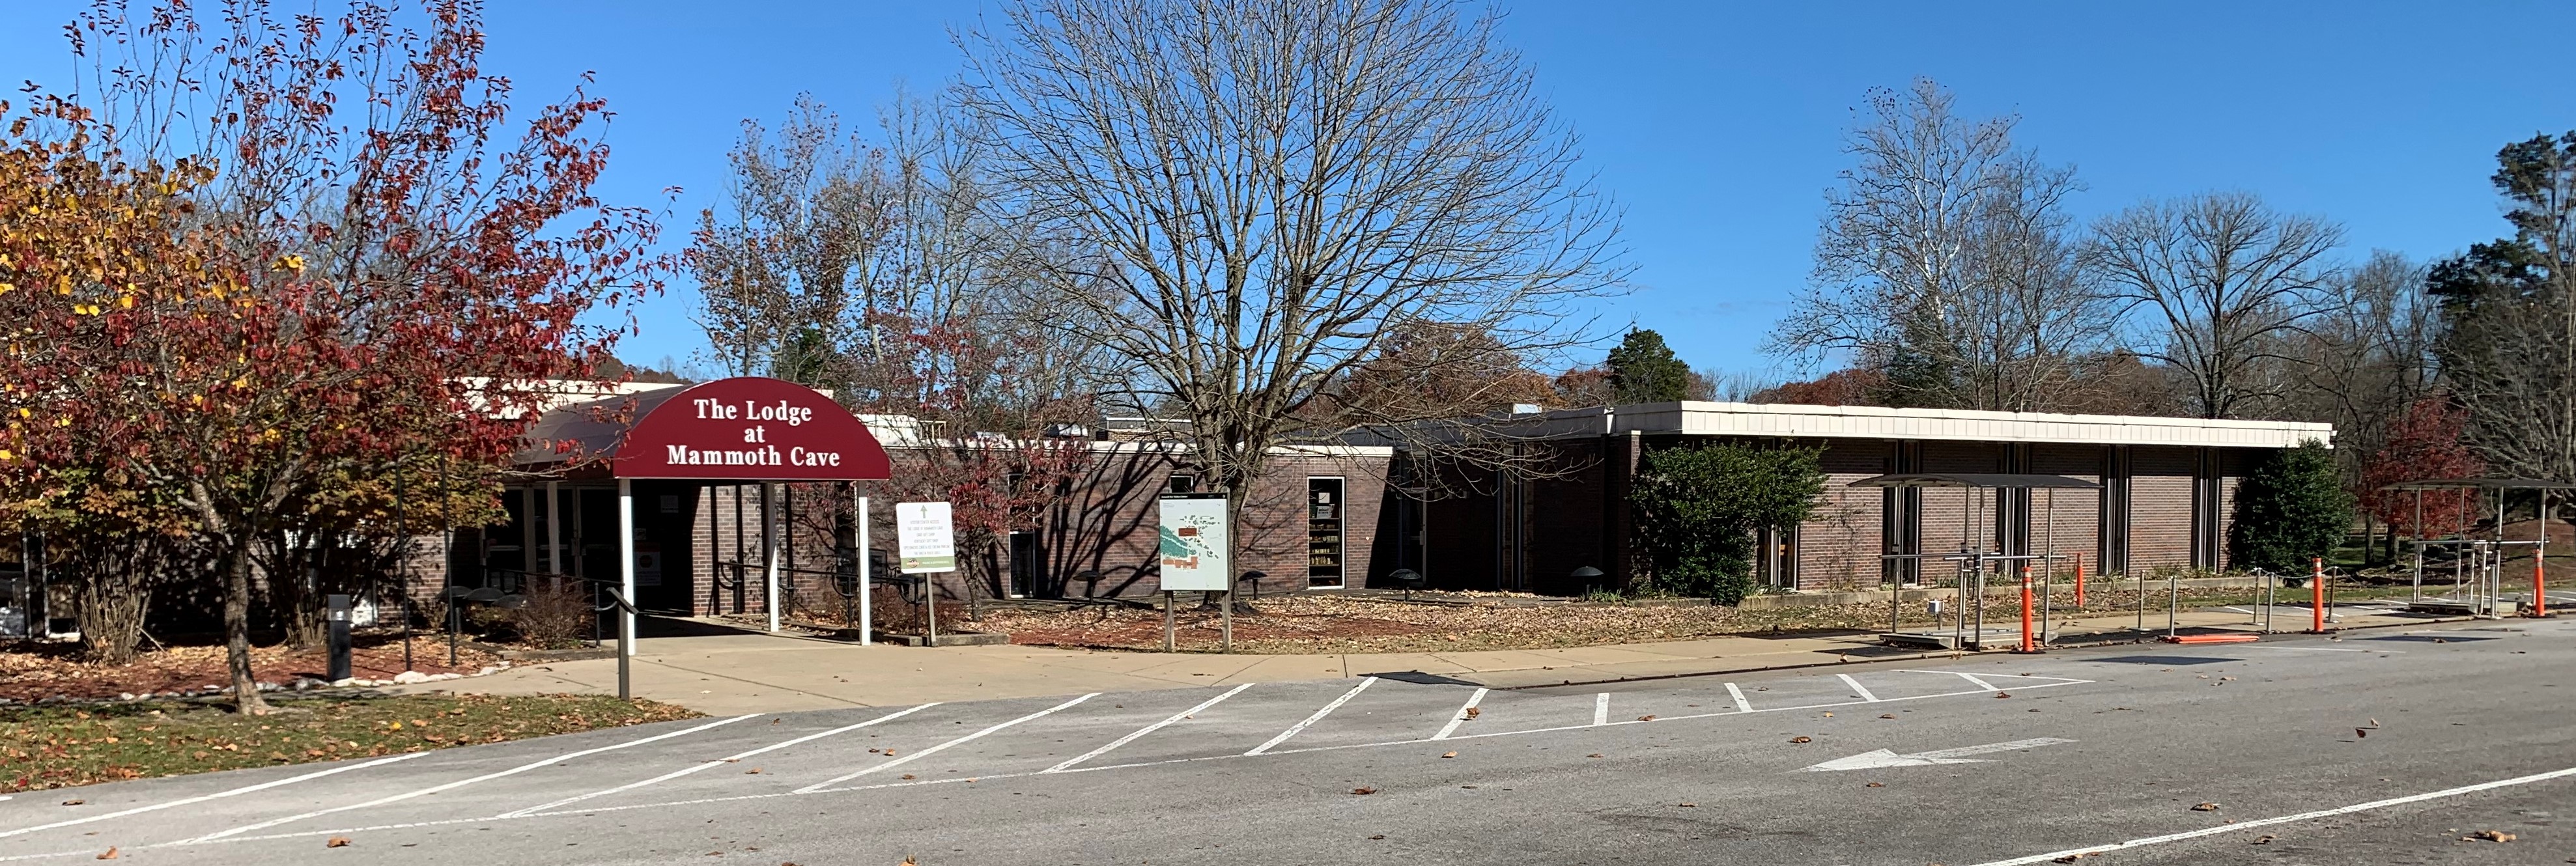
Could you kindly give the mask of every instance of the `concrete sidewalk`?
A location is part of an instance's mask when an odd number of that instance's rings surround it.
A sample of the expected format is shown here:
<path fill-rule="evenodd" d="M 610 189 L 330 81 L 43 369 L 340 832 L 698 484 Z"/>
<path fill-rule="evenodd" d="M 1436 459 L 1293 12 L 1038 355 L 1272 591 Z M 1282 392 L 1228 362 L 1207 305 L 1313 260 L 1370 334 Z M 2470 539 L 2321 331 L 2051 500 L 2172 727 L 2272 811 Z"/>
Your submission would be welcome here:
<path fill-rule="evenodd" d="M 916 648 L 885 645 L 862 647 L 836 640 L 745 632 L 641 639 L 631 675 L 635 695 L 718 715 L 1335 678 L 1377 674 L 1415 674 L 1498 688 L 1593 683 L 1798 667 L 1862 660 L 1950 657 L 1951 652 L 1919 652 L 1881 646 L 1875 633 L 1767 637 L 1754 635 L 1559 649 L 1308 655 L 1234 655 L 1105 651 L 1019 646 Z M 494 675 L 394 689 L 502 694 L 616 692 L 617 662 L 613 658 L 524 664 Z M 2077 619 L 2061 625 L 2059 644 L 2154 638 L 2133 632 L 2135 614 Z M 2334 627 L 2357 628 L 2438 622 L 2442 620 L 2346 607 Z M 2251 617 L 2240 608 L 2185 611 L 2178 620 L 2183 627 L 2245 627 Z M 2282 631 L 2303 630 L 2311 623 L 2307 608 L 2277 608 L 2274 625 Z M 2160 635 L 2165 616 L 2150 610 L 2147 622 Z M 1989 616 L 1990 627 L 2017 623 Z"/>

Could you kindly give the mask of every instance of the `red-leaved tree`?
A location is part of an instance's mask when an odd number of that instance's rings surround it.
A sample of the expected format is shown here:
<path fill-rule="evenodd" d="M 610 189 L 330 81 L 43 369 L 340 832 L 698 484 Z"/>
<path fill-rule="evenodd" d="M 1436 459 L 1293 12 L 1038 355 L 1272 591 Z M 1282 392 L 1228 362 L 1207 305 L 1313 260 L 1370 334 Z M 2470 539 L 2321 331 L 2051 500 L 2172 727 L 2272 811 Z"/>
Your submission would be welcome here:
<path fill-rule="evenodd" d="M 2461 531 L 2476 515 L 2475 490 L 2390 491 L 2381 488 L 2404 481 L 2476 477 L 2487 469 L 2462 440 L 2467 415 L 2445 395 L 2419 400 L 2392 427 L 2386 447 L 2366 460 L 2360 497 L 2363 508 L 2398 531 L 2417 538 L 2442 536 Z M 2421 526 L 2416 522 L 2420 494 Z"/>
<path fill-rule="evenodd" d="M 508 81 L 482 72 L 480 5 L 469 0 L 435 0 L 415 15 L 360 1 L 333 15 L 276 16 L 259 0 L 225 1 L 211 33 L 185 0 L 168 0 L 136 15 L 120 0 L 101 0 L 71 28 L 75 50 L 94 70 L 79 97 L 99 125 L 96 146 L 140 165 L 200 165 L 208 176 L 188 192 L 200 284 L 155 303 L 115 304 L 99 316 L 131 318 L 99 338 L 53 341 L 44 352 L 9 358 L 0 377 L 62 384 L 25 397 L 62 426 L 30 426 L 25 448 L 39 460 L 62 459 L 179 503 L 220 584 L 233 689 L 245 710 L 262 710 L 248 658 L 255 545 L 280 542 L 298 530 L 346 524 L 334 481 L 403 472 L 431 475 L 441 493 L 489 485 L 550 393 L 549 380 L 587 378 L 627 323 L 597 324 L 595 312 L 656 288 L 666 262 L 647 252 L 658 228 L 649 210 L 605 206 L 590 192 L 609 156 L 597 139 L 605 103 L 580 91 L 511 122 Z M 97 281 L 87 304 L 151 292 Z"/>

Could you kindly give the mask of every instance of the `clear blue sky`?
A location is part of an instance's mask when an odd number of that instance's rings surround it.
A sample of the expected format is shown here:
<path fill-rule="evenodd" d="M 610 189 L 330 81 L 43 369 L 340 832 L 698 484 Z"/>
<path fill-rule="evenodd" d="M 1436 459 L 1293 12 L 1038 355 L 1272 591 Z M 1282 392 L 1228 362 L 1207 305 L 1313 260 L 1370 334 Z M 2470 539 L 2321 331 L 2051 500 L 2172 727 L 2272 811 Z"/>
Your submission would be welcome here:
<path fill-rule="evenodd" d="M 2248 189 L 2282 208 L 2325 215 L 2349 227 L 2349 259 L 2381 247 L 2421 258 L 2447 254 L 2504 230 L 2485 179 L 2498 146 L 2539 132 L 2576 129 L 2576 94 L 2561 69 L 2568 7 L 2541 3 L 1802 3 L 1776 4 L 1545 2 L 1512 3 L 1504 35 L 1527 56 L 1560 113 L 1580 131 L 1601 185 L 1623 203 L 1638 291 L 1600 305 L 1604 320 L 1656 328 L 1694 365 L 1757 373 L 1773 368 L 1757 345 L 1790 294 L 1805 284 L 1822 193 L 1845 162 L 1837 143 L 1865 89 L 1929 75 L 1956 90 L 1970 113 L 2021 115 L 2020 139 L 2052 161 L 2076 164 L 2090 188 L 2075 204 L 2085 218 L 2144 199 L 2218 189 Z M 513 77 L 529 100 L 555 96 L 588 69 L 617 112 L 608 196 L 630 203 L 658 202 L 660 188 L 682 186 L 671 230 L 678 237 L 722 185 L 722 155 L 745 117 L 777 118 L 798 91 L 810 91 L 862 124 L 900 81 L 935 88 L 959 69 L 949 30 L 981 15 L 979 0 L 693 0 L 499 0 L 490 11 L 490 70 Z M 12 0 L 0 4 L 0 82 L 65 82 L 69 67 L 59 30 L 84 0 Z M 688 355 L 703 342 L 689 318 L 695 296 L 684 281 L 641 313 L 642 332 L 620 354 L 645 363 Z"/>

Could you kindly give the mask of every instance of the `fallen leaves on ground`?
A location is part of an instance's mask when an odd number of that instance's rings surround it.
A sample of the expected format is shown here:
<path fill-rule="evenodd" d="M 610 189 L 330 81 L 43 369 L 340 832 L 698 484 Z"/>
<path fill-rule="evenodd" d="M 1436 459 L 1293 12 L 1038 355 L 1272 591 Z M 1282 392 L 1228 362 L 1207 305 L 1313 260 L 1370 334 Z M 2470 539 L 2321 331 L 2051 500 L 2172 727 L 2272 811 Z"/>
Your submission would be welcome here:
<path fill-rule="evenodd" d="M 1881 788 L 1885 787 L 1884 783 L 1878 782 L 1867 782 L 1864 787 L 1873 788 Z"/>
<path fill-rule="evenodd" d="M 334 836 L 326 839 L 326 848 L 336 848 L 351 846 L 351 840 L 346 837 L 338 836 Z"/>
<path fill-rule="evenodd" d="M 1442 758 L 1455 758 L 1458 753 L 1454 751 L 1448 751 L 1439 756 Z"/>
<path fill-rule="evenodd" d="M 2272 835 L 2267 834 L 2252 840 L 2251 844 L 2262 845 L 2267 845 L 2274 841 L 2276 837 Z"/>
<path fill-rule="evenodd" d="M 211 702 L 145 701 L 85 707 L 0 707 L 0 793 L 59 788 L 109 781 L 412 752 L 694 717 L 697 713 L 677 706 L 602 696 L 507 696 L 424 694 L 353 698 L 271 696 L 280 713 L 243 717 Z"/>
<path fill-rule="evenodd" d="M 1370 795 L 1376 793 L 1378 789 L 1363 786 L 1355 788 L 1350 791 L 1354 795 Z"/>
<path fill-rule="evenodd" d="M 95 859 L 104 860 L 111 860 L 118 859 L 120 855 L 119 848 L 112 846 L 101 854 L 97 855 Z"/>
<path fill-rule="evenodd" d="M 2219 804 L 2212 802 L 2202 802 L 2189 807 L 2194 811 L 2214 811 L 2219 808 Z"/>
<path fill-rule="evenodd" d="M 78 660 L 77 645 L 19 642 L 0 650 L 0 697 L 22 702 L 57 696 L 83 700 L 111 700 L 123 694 L 147 695 L 231 685 L 224 646 L 176 646 L 144 653 L 131 665 L 94 664 Z M 260 682 L 285 684 L 302 677 L 321 678 L 328 669 L 326 649 L 291 650 L 283 646 L 252 648 L 252 669 Z M 432 674 L 450 672 L 469 674 L 504 663 L 496 654 L 469 646 L 460 646 L 456 665 L 448 665 L 444 641 L 416 636 L 410 669 Z M 401 640 L 397 637 L 361 635 L 352 651 L 352 675 L 361 679 L 389 679 L 406 669 Z"/>
<path fill-rule="evenodd" d="M 1711 637 L 1736 634 L 1885 628 L 1888 609 L 1885 603 L 1754 609 L 1648 600 L 1606 604 L 1578 603 L 1568 598 L 1512 593 L 1421 593 L 1416 602 L 1332 593 L 1264 595 L 1235 617 L 1235 653 L 1405 652 L 1551 648 Z M 1160 609 L 1122 604 L 1098 604 L 1070 608 L 987 606 L 971 629 L 1009 634 L 1014 644 L 1148 650 L 1161 647 L 1162 623 Z M 1182 649 L 1210 652 L 1218 646 L 1219 616 L 1213 607 L 1179 610 L 1175 638 Z M 2190 606 L 2243 603 L 2244 588 L 2201 588 L 2184 591 Z M 2135 606 L 2135 593 L 2098 593 L 2089 608 L 2100 612 Z M 1908 622 L 1930 623 L 1929 613 L 1907 613 Z M 1997 593 L 1996 603 L 2013 600 L 2013 594 Z"/>
<path fill-rule="evenodd" d="M 1805 736 L 1797 736 L 1789 739 L 1788 742 L 1795 744 L 1802 744 L 1812 742 L 1812 738 Z"/>
<path fill-rule="evenodd" d="M 2463 838 L 2495 842 L 2510 842 L 2518 838 L 2513 833 L 2489 829 L 2477 831 Z"/>

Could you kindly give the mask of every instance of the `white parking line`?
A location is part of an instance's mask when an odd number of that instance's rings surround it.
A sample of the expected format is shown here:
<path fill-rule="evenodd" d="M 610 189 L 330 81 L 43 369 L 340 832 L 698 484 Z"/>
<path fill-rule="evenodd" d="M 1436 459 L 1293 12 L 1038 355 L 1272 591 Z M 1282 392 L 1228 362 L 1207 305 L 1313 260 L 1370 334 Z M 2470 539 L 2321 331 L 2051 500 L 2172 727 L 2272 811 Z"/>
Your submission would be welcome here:
<path fill-rule="evenodd" d="M 1469 716 L 1469 712 L 1477 708 L 1482 698 L 1488 693 L 1488 688 L 1476 688 L 1466 701 L 1431 739 L 1436 740 L 1447 739 Z"/>
<path fill-rule="evenodd" d="M 1835 675 L 1848 686 L 1856 696 L 1868 702 L 1878 702 L 1879 698 L 1850 675 L 1839 673 Z"/>
<path fill-rule="evenodd" d="M 2403 650 L 2368 648 L 2345 648 L 2311 647 L 2242 644 L 2230 647 L 2231 651 L 2235 649 L 2247 649 L 2281 651 L 2328 652 L 2369 653 L 2396 653 L 2403 654 Z"/>
<path fill-rule="evenodd" d="M 502 814 L 495 819 L 519 817 L 529 813 L 547 810 L 598 797 L 649 786 L 780 749 L 893 720 L 939 704 L 933 701 L 861 722 L 803 736 L 704 762 L 640 781 L 558 800 Z"/>
<path fill-rule="evenodd" d="M 779 791 L 648 803 L 625 804 L 554 812 L 536 812 L 518 816 L 524 818 L 587 816 L 605 813 L 782 798 L 811 793 L 844 793 L 965 782 L 967 777 L 944 778 L 885 782 L 824 790 Z M 487 822 L 492 818 L 463 818 L 229 838 L 226 842 L 318 837 L 376 831 Z M 1258 757 L 1247 754 L 1226 753 L 1119 764 L 1075 767 L 1062 772 L 1069 774 Z M 1321 746 L 1265 752 L 1262 756 L 1273 757 L 1302 753 L 1423 744 L 1433 740 L 1424 738 Z M 1588 724 L 1533 729 L 1454 735 L 1448 741 L 1591 729 Z M 1733 711 L 1659 717 L 1652 721 L 1620 721 L 1612 724 L 1656 724 L 1737 714 Z M 1986 694 L 1983 690 L 1886 698 L 1883 704 Z M 984 774 L 972 777 L 988 781 L 1045 775 L 1044 770 Z M 2052 677 L 2050 682 L 2037 682 L 2023 688 L 2032 689 L 2088 684 L 2094 681 Z M 1849 701 L 1820 705 L 1785 707 L 1747 711 L 1768 712 L 1801 710 L 1856 705 L 1864 702 Z M 2 863 L 12 858 L 0 857 Z"/>
<path fill-rule="evenodd" d="M 1598 693 L 1596 697 L 1592 724 L 1595 726 L 1606 725 L 1608 721 L 1610 698 L 1610 693 Z"/>
<path fill-rule="evenodd" d="M 975 732 L 920 750 L 908 753 L 889 761 L 798 789 L 792 793 L 810 793 L 850 779 L 899 766 L 957 745 L 969 742 L 1028 721 L 1043 717 L 1084 702 L 1101 693 L 1088 693 L 1049 708 L 993 725 Z"/>
<path fill-rule="evenodd" d="M 1375 682 L 1376 677 L 1362 678 L 1360 683 L 1325 705 L 1315 712 L 1262 744 L 1242 754 L 1246 756 L 1260 755 L 1301 732 L 1350 700 Z"/>
<path fill-rule="evenodd" d="M 2303 813 L 2252 820 L 2176 833 L 1974 864 L 1974 866 L 2018 866 L 2055 861 L 2068 862 L 2094 854 L 2230 833 L 2267 826 L 2348 814 L 2501 788 L 2542 782 L 2576 775 L 2576 766 L 2547 772 Z"/>
<path fill-rule="evenodd" d="M 359 769 L 364 769 L 419 757 L 430 753 L 420 752 L 385 757 L 223 791 L 128 809 L 1 832 L 0 838 L 105 820 L 182 806 L 269 789 Z"/>
<path fill-rule="evenodd" d="M 1251 687 L 1253 683 L 1244 683 L 1188 709 L 1182 711 L 1119 738 L 1107 744 L 1053 766 L 1041 772 L 1048 773 L 1060 772 L 1090 759 L 1106 753 L 1162 728 L 1191 717 Z"/>
<path fill-rule="evenodd" d="M 188 842 L 204 842 L 333 813 L 369 808 L 442 792 L 493 779 L 514 775 L 584 756 L 627 748 L 700 731 L 757 717 L 764 714 L 748 714 L 615 744 L 571 752 L 504 770 L 359 803 L 317 810 L 242 826 L 192 838 Z"/>
<path fill-rule="evenodd" d="M 1738 712 L 1744 712 L 1748 713 L 1754 711 L 1746 696 L 1735 683 L 1728 682 L 1723 685 L 1731 697 Z"/>
<path fill-rule="evenodd" d="M 2003 690 L 1991 682 L 1977 675 L 1959 671 L 1942 671 L 1938 673 L 1949 673 L 1963 678 L 1973 685 L 1990 692 L 1998 692 Z"/>

